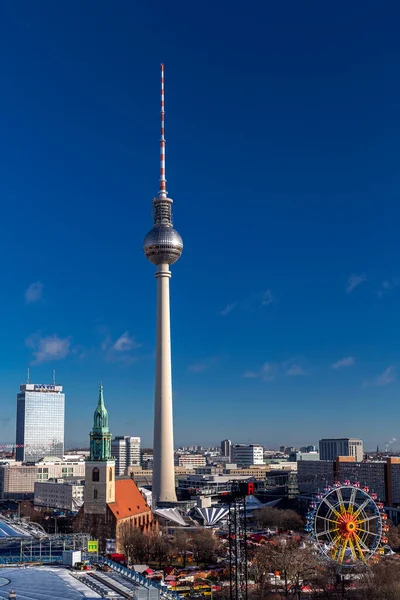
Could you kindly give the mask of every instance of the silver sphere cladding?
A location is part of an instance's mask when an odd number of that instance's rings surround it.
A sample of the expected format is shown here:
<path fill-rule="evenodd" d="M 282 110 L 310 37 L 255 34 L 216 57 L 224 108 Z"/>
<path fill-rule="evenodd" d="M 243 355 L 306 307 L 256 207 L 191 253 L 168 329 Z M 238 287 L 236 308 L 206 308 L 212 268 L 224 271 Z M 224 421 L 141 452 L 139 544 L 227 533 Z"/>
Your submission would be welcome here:
<path fill-rule="evenodd" d="M 177 231 L 172 226 L 161 224 L 153 227 L 145 237 L 143 246 L 144 252 L 148 260 L 155 265 L 164 264 L 173 264 L 180 258 L 183 248 L 183 242 L 181 237 Z"/>

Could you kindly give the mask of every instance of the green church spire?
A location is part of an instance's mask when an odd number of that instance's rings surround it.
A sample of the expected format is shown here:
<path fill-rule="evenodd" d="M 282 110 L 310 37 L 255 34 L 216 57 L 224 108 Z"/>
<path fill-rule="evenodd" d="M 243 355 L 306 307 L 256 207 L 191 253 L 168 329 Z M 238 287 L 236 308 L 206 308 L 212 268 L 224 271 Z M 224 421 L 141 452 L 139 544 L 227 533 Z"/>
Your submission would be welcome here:
<path fill-rule="evenodd" d="M 105 407 L 104 400 L 103 387 L 101 382 L 100 386 L 98 402 L 94 415 L 93 432 L 103 433 L 109 433 L 108 420 L 108 413 Z"/>
<path fill-rule="evenodd" d="M 108 420 L 108 413 L 105 407 L 104 401 L 103 388 L 102 384 L 100 384 L 98 403 L 94 412 L 93 427 L 92 431 L 90 434 L 90 460 L 106 461 L 111 459 L 111 440 L 112 436 L 109 431 Z"/>

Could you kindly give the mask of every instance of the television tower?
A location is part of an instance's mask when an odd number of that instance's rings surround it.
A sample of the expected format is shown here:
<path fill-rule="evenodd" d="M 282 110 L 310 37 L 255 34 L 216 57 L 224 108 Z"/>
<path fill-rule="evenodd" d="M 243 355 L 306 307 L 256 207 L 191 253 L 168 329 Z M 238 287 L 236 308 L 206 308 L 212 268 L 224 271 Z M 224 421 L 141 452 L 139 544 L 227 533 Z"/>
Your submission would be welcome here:
<path fill-rule="evenodd" d="M 174 463 L 172 388 L 170 329 L 170 314 L 169 281 L 171 274 L 169 266 L 174 263 L 180 258 L 183 248 L 182 238 L 173 227 L 172 220 L 172 200 L 168 196 L 166 188 L 165 166 L 164 97 L 164 64 L 161 68 L 161 127 L 160 150 L 160 182 L 158 194 L 153 200 L 153 214 L 154 226 L 146 236 L 144 240 L 144 252 L 148 260 L 156 266 L 157 294 L 156 349 L 155 396 L 153 458 L 153 475 L 152 486 L 153 498 L 156 505 L 176 502 Z"/>

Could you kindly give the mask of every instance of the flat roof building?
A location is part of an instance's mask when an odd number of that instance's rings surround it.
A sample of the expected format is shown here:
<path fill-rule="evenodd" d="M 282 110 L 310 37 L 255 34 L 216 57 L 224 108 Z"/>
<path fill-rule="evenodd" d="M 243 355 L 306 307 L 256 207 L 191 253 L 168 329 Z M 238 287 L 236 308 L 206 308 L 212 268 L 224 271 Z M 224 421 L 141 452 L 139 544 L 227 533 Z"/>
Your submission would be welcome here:
<path fill-rule="evenodd" d="M 64 431 L 65 397 L 62 386 L 58 385 L 27 384 L 20 385 L 20 391 L 17 395 L 16 440 L 16 457 L 18 461 L 29 462 L 34 462 L 49 454 L 60 457 L 64 455 Z"/>
<path fill-rule="evenodd" d="M 363 461 L 364 455 L 362 439 L 352 438 L 331 438 L 329 439 L 321 439 L 319 442 L 319 448 L 320 460 L 324 461 L 327 460 L 334 460 L 339 456 L 349 456 L 354 457 L 355 461 L 359 462 Z"/>

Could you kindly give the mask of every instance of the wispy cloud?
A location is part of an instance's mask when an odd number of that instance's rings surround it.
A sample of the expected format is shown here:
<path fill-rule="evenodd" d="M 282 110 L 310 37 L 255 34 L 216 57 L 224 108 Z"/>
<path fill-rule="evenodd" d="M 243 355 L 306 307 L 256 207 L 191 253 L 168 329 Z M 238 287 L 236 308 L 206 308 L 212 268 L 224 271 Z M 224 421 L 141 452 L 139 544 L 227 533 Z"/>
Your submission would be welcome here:
<path fill-rule="evenodd" d="M 280 376 L 287 376 L 291 377 L 296 376 L 302 376 L 307 375 L 306 371 L 297 359 L 288 359 L 290 360 L 277 363 L 265 362 L 258 370 L 248 370 L 243 373 L 243 377 L 249 379 L 259 379 L 264 382 L 269 382 L 274 380 Z"/>
<path fill-rule="evenodd" d="M 30 304 L 39 301 L 42 297 L 44 285 L 39 281 L 32 283 L 25 291 L 25 300 L 26 304 Z"/>
<path fill-rule="evenodd" d="M 269 289 L 264 292 L 263 293 L 261 299 L 261 305 L 262 307 L 266 307 L 270 305 L 275 300 L 270 289 Z"/>
<path fill-rule="evenodd" d="M 294 364 L 286 371 L 286 375 L 289 376 L 302 376 L 306 375 L 306 373 L 303 368 L 299 365 L 298 364 Z"/>
<path fill-rule="evenodd" d="M 351 293 L 356 288 L 367 280 L 367 279 L 365 274 L 356 275 L 358 274 L 354 274 L 350 276 L 349 276 L 347 284 L 346 291 L 347 293 Z"/>
<path fill-rule="evenodd" d="M 270 362 L 265 362 L 258 370 L 254 371 L 246 371 L 243 375 L 244 378 L 255 379 L 257 378 L 264 382 L 269 382 L 274 380 L 277 374 L 278 370 L 278 365 Z"/>
<path fill-rule="evenodd" d="M 393 365 L 386 368 L 384 372 L 380 375 L 371 380 L 364 381 L 364 387 L 377 386 L 385 386 L 395 381 L 396 379 L 396 370 Z"/>
<path fill-rule="evenodd" d="M 228 303 L 220 312 L 221 316 L 226 316 L 231 313 L 235 309 L 242 310 L 246 311 L 257 310 L 268 307 L 270 305 L 277 302 L 278 298 L 272 294 L 271 288 L 261 292 L 255 292 L 251 294 L 245 298 L 241 300 Z"/>
<path fill-rule="evenodd" d="M 26 339 L 26 346 L 33 349 L 34 359 L 31 364 L 40 364 L 46 362 L 59 360 L 64 358 L 70 353 L 70 337 L 62 338 L 55 334 L 49 336 L 43 337 L 39 334 L 34 334 Z"/>
<path fill-rule="evenodd" d="M 141 346 L 136 342 L 135 338 L 129 335 L 128 331 L 125 331 L 115 342 L 113 345 L 113 350 L 117 352 L 126 352 Z"/>
<path fill-rule="evenodd" d="M 130 335 L 128 331 L 125 331 L 122 335 L 115 340 L 114 341 L 108 333 L 101 344 L 101 348 L 105 353 L 106 362 L 120 362 L 129 365 L 136 361 L 139 358 L 131 353 L 142 346 L 137 342 L 135 337 Z"/>
<path fill-rule="evenodd" d="M 331 368 L 335 369 L 339 369 L 345 367 L 353 366 L 355 364 L 355 360 L 354 357 L 348 356 L 350 357 L 345 357 L 339 360 L 331 365 Z"/>
<path fill-rule="evenodd" d="M 220 358 L 217 356 L 210 356 L 195 362 L 187 366 L 187 371 L 194 373 L 202 373 L 207 370 L 214 366 L 215 364 L 219 362 Z"/>
<path fill-rule="evenodd" d="M 231 302 L 233 303 L 228 303 L 225 307 L 221 312 L 220 314 L 223 316 L 226 316 L 235 308 L 236 304 L 235 302 Z"/>
<path fill-rule="evenodd" d="M 391 293 L 392 290 L 399 285 L 400 285 L 400 280 L 396 278 L 394 278 L 390 280 L 386 280 L 382 282 L 380 287 L 377 291 L 377 295 L 381 298 L 385 297 L 386 296 Z"/>

